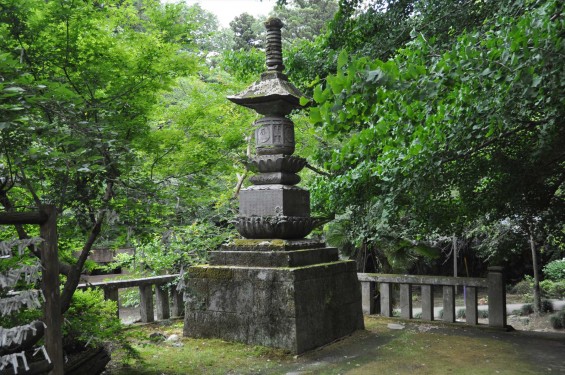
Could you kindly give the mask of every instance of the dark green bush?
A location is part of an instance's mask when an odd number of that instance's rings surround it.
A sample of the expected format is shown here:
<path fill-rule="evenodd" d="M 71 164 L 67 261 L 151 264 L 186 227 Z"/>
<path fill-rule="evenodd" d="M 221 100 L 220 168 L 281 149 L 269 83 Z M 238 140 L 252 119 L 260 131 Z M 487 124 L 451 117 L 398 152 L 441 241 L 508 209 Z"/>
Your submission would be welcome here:
<path fill-rule="evenodd" d="M 524 304 L 520 309 L 520 315 L 522 316 L 526 316 L 531 314 L 534 313 L 534 309 L 532 304 Z"/>
<path fill-rule="evenodd" d="M 541 300 L 540 312 L 545 313 L 550 313 L 554 311 L 553 303 L 550 301 L 546 299 L 542 299 L 544 300 Z"/>
<path fill-rule="evenodd" d="M 530 276 L 526 275 L 524 279 L 518 282 L 510 291 L 513 294 L 526 294 L 531 292 L 533 287 L 533 280 Z"/>
<path fill-rule="evenodd" d="M 562 310 L 557 313 L 550 316 L 550 322 L 553 328 L 556 329 L 561 329 L 565 328 L 565 310 Z"/>

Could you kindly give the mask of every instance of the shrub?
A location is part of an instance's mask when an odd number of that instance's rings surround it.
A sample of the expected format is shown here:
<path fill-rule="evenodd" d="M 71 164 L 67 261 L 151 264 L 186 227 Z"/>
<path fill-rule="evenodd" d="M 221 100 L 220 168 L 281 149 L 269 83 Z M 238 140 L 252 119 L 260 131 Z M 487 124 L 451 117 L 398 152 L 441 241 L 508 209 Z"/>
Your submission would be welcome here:
<path fill-rule="evenodd" d="M 540 283 L 540 287 L 544 296 L 549 298 L 553 298 L 560 299 L 565 298 L 565 280 L 557 281 L 555 282 L 551 280 L 544 280 Z"/>
<path fill-rule="evenodd" d="M 526 316 L 531 314 L 534 313 L 534 309 L 532 304 L 524 304 L 520 309 L 520 315 L 522 316 Z"/>
<path fill-rule="evenodd" d="M 551 326 L 555 329 L 561 329 L 565 328 L 565 310 L 562 310 L 557 313 L 550 316 L 550 322 Z"/>
<path fill-rule="evenodd" d="M 462 308 L 458 310 L 457 311 L 456 315 L 457 319 L 465 319 L 466 317 L 466 309 Z"/>
<path fill-rule="evenodd" d="M 554 311 L 553 303 L 550 301 L 546 299 L 542 299 L 544 300 L 541 300 L 540 312 L 545 313 L 550 313 Z"/>
<path fill-rule="evenodd" d="M 531 292 L 533 287 L 533 280 L 530 276 L 526 275 L 524 279 L 519 282 L 511 289 L 511 293 L 514 294 L 523 294 L 521 295 L 527 294 Z"/>
<path fill-rule="evenodd" d="M 64 345 L 67 351 L 79 350 L 86 346 L 97 346 L 103 343 L 111 341 L 119 341 L 122 337 L 122 329 L 120 321 L 117 315 L 117 309 L 116 302 L 112 301 L 105 301 L 101 290 L 75 290 L 69 310 L 65 313 L 64 318 L 65 324 L 63 325 L 64 339 Z"/>
<path fill-rule="evenodd" d="M 560 260 L 555 260 L 549 263 L 543 268 L 543 272 L 545 276 L 545 278 L 557 282 L 565 280 L 565 258 Z"/>

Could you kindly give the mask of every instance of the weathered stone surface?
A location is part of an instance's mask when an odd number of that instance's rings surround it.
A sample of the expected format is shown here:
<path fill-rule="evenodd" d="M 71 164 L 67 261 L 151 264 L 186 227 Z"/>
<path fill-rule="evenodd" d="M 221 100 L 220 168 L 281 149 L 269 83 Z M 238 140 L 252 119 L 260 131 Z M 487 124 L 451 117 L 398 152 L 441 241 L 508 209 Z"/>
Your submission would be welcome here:
<path fill-rule="evenodd" d="M 275 172 L 298 173 L 305 167 L 307 163 L 306 159 L 300 157 L 281 154 L 277 154 L 273 155 L 259 155 L 250 159 L 250 170 L 257 171 L 263 173 Z"/>
<path fill-rule="evenodd" d="M 306 266 L 321 263 L 333 262 L 339 260 L 337 248 L 322 248 L 320 249 L 294 250 L 286 251 L 212 251 L 210 254 L 210 265 L 217 265 L 252 266 L 261 267 L 295 267 Z"/>
<path fill-rule="evenodd" d="M 294 124 L 290 119 L 283 117 L 265 117 L 255 121 L 254 125 L 258 127 L 255 131 L 256 151 L 258 155 L 272 155 L 277 154 L 292 155 L 295 149 L 294 128 Z"/>
<path fill-rule="evenodd" d="M 289 216 L 308 217 L 310 213 L 310 208 L 309 193 L 305 190 L 295 186 L 281 185 L 260 185 L 247 188 L 240 191 L 240 203 L 239 212 L 240 216 Z"/>
<path fill-rule="evenodd" d="M 261 173 L 257 175 L 250 177 L 249 181 L 255 185 L 268 185 L 273 184 L 294 185 L 300 183 L 300 176 L 294 173 L 274 172 L 269 173 Z"/>
<path fill-rule="evenodd" d="M 363 327 L 360 286 L 357 280 L 354 264 L 350 261 L 336 261 L 327 263 L 302 267 L 275 268 L 224 266 L 196 266 L 189 269 L 188 300 L 186 306 L 184 335 L 192 337 L 213 337 L 281 348 L 286 349 L 294 353 L 301 353 L 333 341 Z"/>
<path fill-rule="evenodd" d="M 288 81 L 288 77 L 283 73 L 275 71 L 270 71 L 261 74 L 261 79 L 253 84 L 243 92 L 238 95 L 232 96 L 228 96 L 229 100 L 237 104 L 250 108 L 263 115 L 268 116 L 285 116 L 295 109 L 301 108 L 299 100 L 303 95 L 293 84 Z"/>

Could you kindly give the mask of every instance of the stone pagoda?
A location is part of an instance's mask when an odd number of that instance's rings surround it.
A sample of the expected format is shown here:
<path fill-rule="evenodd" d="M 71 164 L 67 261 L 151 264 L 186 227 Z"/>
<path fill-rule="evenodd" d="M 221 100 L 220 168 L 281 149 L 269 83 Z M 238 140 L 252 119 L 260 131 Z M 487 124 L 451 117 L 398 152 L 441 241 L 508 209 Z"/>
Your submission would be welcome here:
<path fill-rule="evenodd" d="M 281 44 L 281 29 L 284 25 L 279 19 L 271 18 L 264 23 L 267 29 L 267 71 L 261 75 L 261 79 L 237 96 L 228 97 L 232 102 L 249 108 L 264 116 L 255 122 L 256 155 L 250 161 L 257 174 L 249 179 L 253 185 L 240 191 L 240 208 L 235 227 L 244 238 L 210 253 L 210 265 L 190 267 L 187 285 L 184 335 L 192 337 L 213 337 L 286 349 L 294 353 L 301 353 L 326 344 L 363 328 L 360 287 L 357 279 L 355 262 L 339 260 L 337 248 L 326 247 L 324 242 L 305 238 L 321 221 L 310 216 L 309 192 L 295 185 L 301 181 L 297 174 L 306 166 L 306 160 L 293 155 L 295 148 L 294 123 L 287 117 L 293 110 L 301 108 L 299 100 L 302 95 L 283 73 L 284 69 Z"/>

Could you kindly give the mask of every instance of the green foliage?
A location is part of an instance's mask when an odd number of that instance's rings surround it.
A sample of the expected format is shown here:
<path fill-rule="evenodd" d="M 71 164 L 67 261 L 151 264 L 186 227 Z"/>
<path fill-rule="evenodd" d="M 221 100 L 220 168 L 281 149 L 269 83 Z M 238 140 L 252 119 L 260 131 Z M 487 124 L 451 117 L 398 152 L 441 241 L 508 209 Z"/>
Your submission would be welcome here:
<path fill-rule="evenodd" d="M 216 249 L 234 235 L 234 230 L 231 231 L 224 227 L 220 227 L 201 222 L 196 222 L 191 225 L 171 229 L 159 234 L 153 234 L 147 242 L 135 244 L 135 254 L 118 254 L 115 262 L 110 265 L 111 268 L 122 267 L 127 268 L 132 272 L 143 276 L 177 273 L 182 269 L 194 264 L 202 264 L 207 262 L 208 252 Z"/>
<path fill-rule="evenodd" d="M 543 268 L 543 272 L 547 280 L 551 280 L 557 282 L 561 282 L 565 280 L 565 257 L 564 259 L 556 260 L 550 262 Z"/>
<path fill-rule="evenodd" d="M 220 62 L 220 67 L 240 81 L 249 83 L 255 80 L 266 70 L 265 59 L 265 52 L 255 48 L 251 48 L 247 50 L 242 49 L 236 50 L 228 50 L 223 52 L 222 59 Z"/>
<path fill-rule="evenodd" d="M 565 141 L 563 93 L 561 33 L 563 29 L 558 2 L 549 0 L 532 3 L 521 1 L 515 17 L 502 12 L 475 29 L 457 35 L 448 46 L 418 33 L 414 34 L 414 39 L 387 61 L 358 58 L 343 51 L 338 57 L 337 71 L 313 89 L 314 106 L 310 110 L 310 120 L 320 128 L 320 135 L 329 145 L 320 148 L 318 159 L 333 175 L 329 181 L 319 181 L 312 189 L 314 204 L 338 212 L 353 211 L 353 215 L 362 219 L 353 236 L 376 242 L 392 231 L 405 239 L 430 241 L 439 237 L 465 233 L 480 220 L 487 226 L 513 217 L 524 239 L 530 231 L 539 232 L 539 243 L 546 241 L 550 234 L 562 234 L 564 162 L 561 146 Z"/>
<path fill-rule="evenodd" d="M 85 345 L 96 346 L 111 341 L 115 342 L 120 341 L 123 337 L 121 324 L 116 312 L 117 307 L 114 301 L 104 300 L 101 290 L 79 290 L 74 293 L 71 306 L 64 316 L 65 325 L 63 325 L 64 341 L 64 346 L 68 347 L 87 346 Z"/>
<path fill-rule="evenodd" d="M 540 288 L 543 296 L 548 298 L 552 298 L 561 299 L 565 298 L 565 280 L 555 281 L 548 280 L 544 280 L 540 282 Z"/>

